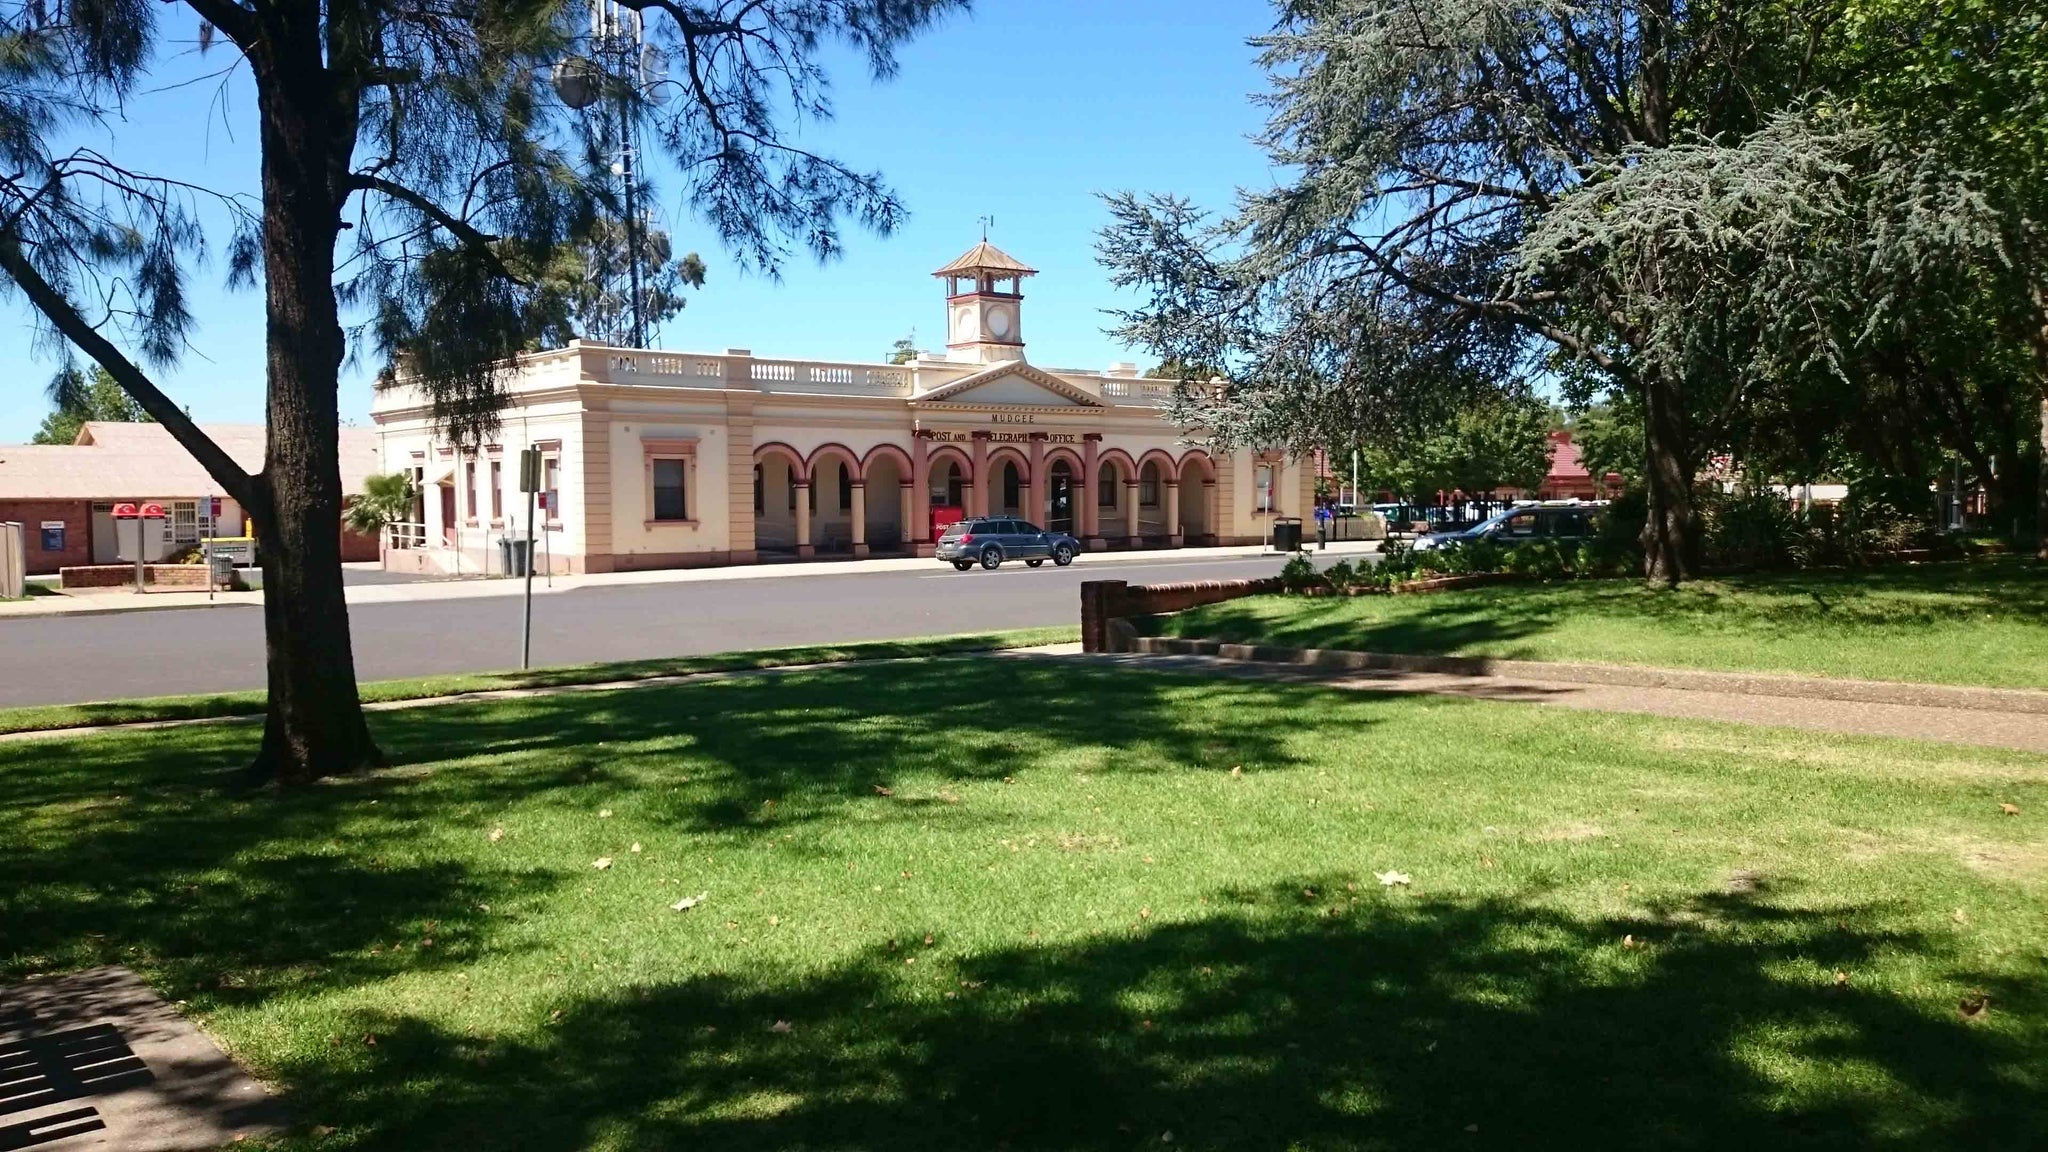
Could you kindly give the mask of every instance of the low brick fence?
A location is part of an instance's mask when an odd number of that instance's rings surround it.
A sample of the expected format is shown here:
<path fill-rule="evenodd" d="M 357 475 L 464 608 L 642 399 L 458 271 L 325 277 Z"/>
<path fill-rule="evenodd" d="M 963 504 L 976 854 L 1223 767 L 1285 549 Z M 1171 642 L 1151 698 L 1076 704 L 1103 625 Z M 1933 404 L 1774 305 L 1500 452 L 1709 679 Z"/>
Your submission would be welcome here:
<path fill-rule="evenodd" d="M 1128 623 L 1131 618 L 1174 612 L 1252 595 L 1280 592 L 1284 587 L 1278 577 L 1246 580 L 1185 582 L 1134 586 L 1119 580 L 1084 581 L 1081 588 L 1082 644 L 1085 652 L 1128 651 L 1135 629 Z"/>
<path fill-rule="evenodd" d="M 123 564 L 63 567 L 59 569 L 60 586 L 64 588 L 108 588 L 134 585 L 135 565 Z M 144 569 L 144 584 L 150 586 L 206 589 L 209 569 L 205 565 L 145 564 Z"/>

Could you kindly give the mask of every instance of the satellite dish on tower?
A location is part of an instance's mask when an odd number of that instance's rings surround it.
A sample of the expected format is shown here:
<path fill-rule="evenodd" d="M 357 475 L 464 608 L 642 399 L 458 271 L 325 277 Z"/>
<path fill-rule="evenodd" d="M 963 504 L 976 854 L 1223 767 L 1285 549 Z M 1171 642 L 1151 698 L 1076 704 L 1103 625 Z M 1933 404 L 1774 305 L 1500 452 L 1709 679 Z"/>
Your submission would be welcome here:
<path fill-rule="evenodd" d="M 558 61 L 552 68 L 552 82 L 563 103 L 572 109 L 583 110 L 598 102 L 602 89 L 602 71 L 596 63 L 583 56 L 571 56 Z"/>

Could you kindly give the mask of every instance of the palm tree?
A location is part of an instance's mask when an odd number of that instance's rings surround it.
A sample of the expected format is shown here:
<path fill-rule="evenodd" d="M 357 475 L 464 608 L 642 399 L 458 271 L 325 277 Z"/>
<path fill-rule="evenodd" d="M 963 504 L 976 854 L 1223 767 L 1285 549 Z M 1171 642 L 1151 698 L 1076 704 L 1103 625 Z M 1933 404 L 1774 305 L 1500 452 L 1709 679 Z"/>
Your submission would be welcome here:
<path fill-rule="evenodd" d="M 344 504 L 343 525 L 351 531 L 368 535 L 381 534 L 386 527 L 408 521 L 416 504 L 417 492 L 409 474 L 401 472 L 385 475 L 371 475 L 365 478 L 363 492 L 348 499 Z"/>

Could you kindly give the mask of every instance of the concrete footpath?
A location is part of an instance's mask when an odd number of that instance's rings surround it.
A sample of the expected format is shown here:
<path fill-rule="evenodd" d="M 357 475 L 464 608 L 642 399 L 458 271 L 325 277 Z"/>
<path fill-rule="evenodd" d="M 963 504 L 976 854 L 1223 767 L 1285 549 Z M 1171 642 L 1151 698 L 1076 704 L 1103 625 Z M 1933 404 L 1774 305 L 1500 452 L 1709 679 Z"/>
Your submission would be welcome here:
<path fill-rule="evenodd" d="M 2048 712 L 1858 701 L 1770 694 L 1768 677 L 1748 692 L 1548 680 L 1530 676 L 1387 670 L 1344 670 L 1228 659 L 1209 655 L 1087 654 L 1075 642 L 992 652 L 932 657 L 939 660 L 1012 659 L 1084 662 L 1143 671 L 1164 671 L 1317 686 L 1342 690 L 1443 695 L 1484 700 L 1978 746 L 2048 754 Z M 647 679 L 494 690 L 365 705 L 371 711 L 407 710 L 447 704 L 629 689 L 708 681 L 778 677 L 834 665 L 806 665 L 689 673 Z M 259 717 L 221 717 L 0 734 L 0 743 L 68 738 L 114 731 L 256 721 Z"/>
<path fill-rule="evenodd" d="M 1927 696 L 1945 703 L 1926 704 L 1818 697 L 1810 691 L 1814 678 L 1730 677 L 1725 688 L 1656 686 L 1545 678 L 1528 662 L 1518 662 L 1516 673 L 1466 673 L 1395 669 L 1348 669 L 1226 658 L 1214 655 L 1128 653 L 1075 655 L 1067 658 L 1142 669 L 1167 670 L 1363 691 L 1417 693 L 1861 735 L 1880 736 L 2048 753 L 2048 714 L 2029 699 L 2000 702 L 1993 692 L 1965 706 L 1956 696 L 1935 692 Z M 1615 667 L 1618 679 L 1630 679 L 1646 670 Z M 2034 697 L 2048 694 L 2005 692 L 2012 697 Z M 1910 690 L 1921 686 L 1895 685 Z"/>
<path fill-rule="evenodd" d="M 536 597 L 590 589 L 717 583 L 841 575 L 867 575 L 895 572 L 937 572 L 944 566 L 930 558 L 888 557 L 859 560 L 777 561 L 749 565 L 534 577 L 533 586 Z M 156 591 L 139 594 L 129 590 L 96 590 L 91 592 L 33 596 L 22 600 L 0 601 L 0 619 L 78 614 L 262 605 L 262 591 L 217 593 Z M 460 577 L 349 584 L 345 593 L 349 605 L 411 603 L 518 596 L 524 592 L 525 580 L 511 578 Z M 1279 561 L 1284 557 L 1265 546 L 1095 552 L 1076 557 L 1074 569 L 1148 559 L 1221 559 L 1264 556 Z M 1377 553 L 1378 541 L 1332 543 L 1327 550 L 1309 553 L 1323 564 Z M 344 566 L 375 571 L 377 564 Z"/>

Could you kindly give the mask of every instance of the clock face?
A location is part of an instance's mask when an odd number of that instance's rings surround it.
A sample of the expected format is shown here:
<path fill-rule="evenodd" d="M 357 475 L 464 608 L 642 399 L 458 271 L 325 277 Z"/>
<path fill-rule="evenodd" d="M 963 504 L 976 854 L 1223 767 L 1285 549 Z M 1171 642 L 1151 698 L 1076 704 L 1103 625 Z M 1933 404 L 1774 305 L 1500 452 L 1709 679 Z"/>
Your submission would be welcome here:
<path fill-rule="evenodd" d="M 1007 308 L 998 307 L 989 310 L 986 318 L 987 326 L 991 334 L 998 338 L 1007 337 L 1010 331 L 1010 316 Z"/>
<path fill-rule="evenodd" d="M 956 316 L 956 330 L 958 335 L 963 338 L 971 337 L 975 331 L 974 314 L 972 309 L 961 309 Z"/>

